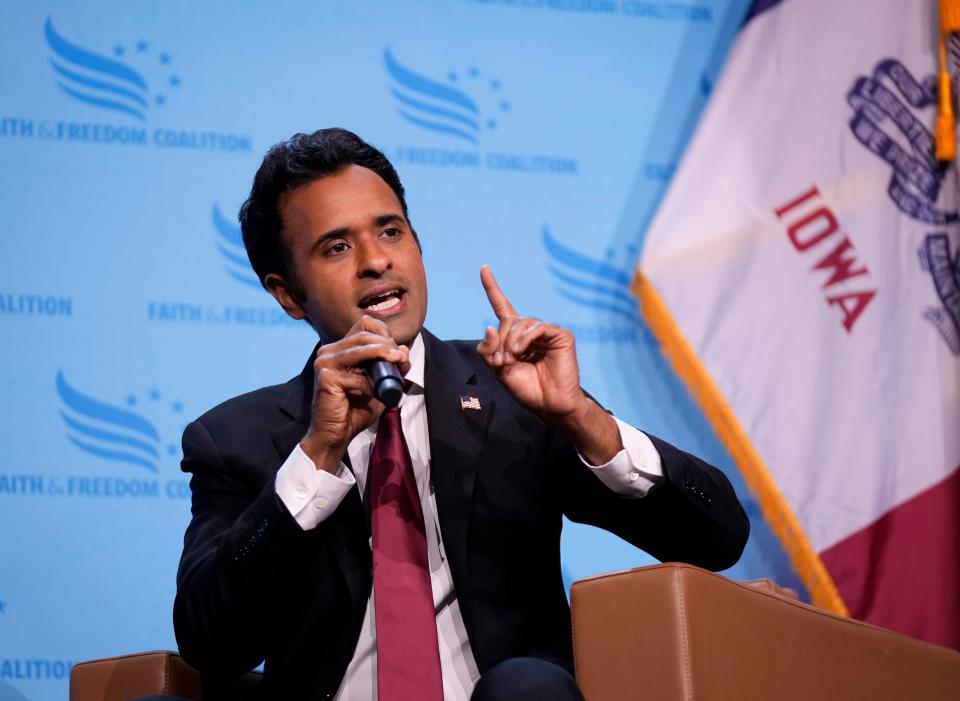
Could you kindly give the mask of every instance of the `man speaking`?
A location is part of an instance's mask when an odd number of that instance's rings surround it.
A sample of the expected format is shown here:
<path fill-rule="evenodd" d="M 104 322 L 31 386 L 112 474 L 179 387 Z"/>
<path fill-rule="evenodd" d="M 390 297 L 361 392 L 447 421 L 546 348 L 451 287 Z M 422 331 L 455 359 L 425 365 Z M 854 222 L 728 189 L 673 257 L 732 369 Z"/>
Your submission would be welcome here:
<path fill-rule="evenodd" d="M 183 470 L 192 474 L 192 519 L 186 532 L 174 610 L 175 631 L 183 658 L 211 679 L 235 677 L 264 662 L 263 698 L 367 700 L 581 699 L 572 672 L 571 628 L 558 554 L 563 516 L 607 529 L 661 560 L 680 560 L 718 570 L 735 564 L 747 540 L 749 522 L 724 475 L 704 462 L 615 419 L 581 390 L 573 334 L 515 311 L 487 267 L 479 275 L 500 327 L 488 327 L 479 342 L 440 341 L 423 328 L 428 295 L 419 239 L 409 220 L 403 187 L 385 156 L 347 130 L 327 129 L 298 135 L 268 151 L 239 215 L 248 256 L 263 285 L 292 318 L 308 320 L 321 341 L 297 378 L 229 400 L 189 424 L 183 437 Z M 376 400 L 368 368 L 376 361 L 392 362 L 404 379 L 398 408 Z"/>

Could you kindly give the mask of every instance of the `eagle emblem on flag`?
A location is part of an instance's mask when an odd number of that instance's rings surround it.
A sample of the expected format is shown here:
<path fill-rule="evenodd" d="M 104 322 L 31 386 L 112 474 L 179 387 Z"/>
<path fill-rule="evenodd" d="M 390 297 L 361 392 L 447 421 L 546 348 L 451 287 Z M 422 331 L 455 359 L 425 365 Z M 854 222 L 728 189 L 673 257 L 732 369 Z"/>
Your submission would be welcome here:
<path fill-rule="evenodd" d="M 871 77 L 859 76 L 846 97 L 854 112 L 850 122 L 850 129 L 859 142 L 890 165 L 893 171 L 887 193 L 899 210 L 913 219 L 931 227 L 945 227 L 958 221 L 958 212 L 939 206 L 946 177 L 951 172 L 955 183 L 955 164 L 941 165 L 935 157 L 934 136 L 927 124 L 916 112 L 932 109 L 936 104 L 936 77 L 931 75 L 919 81 L 900 61 L 886 59 L 877 64 Z M 954 355 L 960 355 L 960 252 L 952 257 L 950 240 L 945 230 L 928 232 L 918 252 L 921 270 L 930 276 L 941 306 L 927 306 L 922 316 L 934 325 Z M 951 55 L 959 52 L 957 42 L 950 41 Z M 909 143 L 909 149 L 902 148 L 901 142 Z"/>

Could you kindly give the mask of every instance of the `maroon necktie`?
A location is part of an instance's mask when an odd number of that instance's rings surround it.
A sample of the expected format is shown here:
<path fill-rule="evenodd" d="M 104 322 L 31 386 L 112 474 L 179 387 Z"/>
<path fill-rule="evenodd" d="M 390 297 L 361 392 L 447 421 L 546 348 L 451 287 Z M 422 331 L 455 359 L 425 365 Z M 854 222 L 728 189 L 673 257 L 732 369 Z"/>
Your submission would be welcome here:
<path fill-rule="evenodd" d="M 370 498 L 377 647 L 377 676 L 379 701 L 442 701 L 443 693 L 436 624 L 423 515 L 412 464 L 402 430 L 399 408 L 388 408 L 381 417 L 370 461 Z"/>

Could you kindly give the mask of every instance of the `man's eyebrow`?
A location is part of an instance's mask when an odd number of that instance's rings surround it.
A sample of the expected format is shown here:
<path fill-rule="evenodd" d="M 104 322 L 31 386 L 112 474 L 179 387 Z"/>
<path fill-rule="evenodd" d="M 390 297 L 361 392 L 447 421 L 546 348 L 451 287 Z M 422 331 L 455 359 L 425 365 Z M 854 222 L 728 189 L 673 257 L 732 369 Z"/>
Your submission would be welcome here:
<path fill-rule="evenodd" d="M 317 248 L 321 246 L 329 240 L 339 238 L 344 238 L 350 233 L 350 229 L 346 227 L 342 227 L 330 230 L 319 236 L 312 246 L 312 248 Z"/>
<path fill-rule="evenodd" d="M 401 215 L 393 213 L 386 214 L 382 214 L 377 216 L 374 221 L 377 227 L 392 223 L 398 223 L 405 224 L 406 220 Z"/>

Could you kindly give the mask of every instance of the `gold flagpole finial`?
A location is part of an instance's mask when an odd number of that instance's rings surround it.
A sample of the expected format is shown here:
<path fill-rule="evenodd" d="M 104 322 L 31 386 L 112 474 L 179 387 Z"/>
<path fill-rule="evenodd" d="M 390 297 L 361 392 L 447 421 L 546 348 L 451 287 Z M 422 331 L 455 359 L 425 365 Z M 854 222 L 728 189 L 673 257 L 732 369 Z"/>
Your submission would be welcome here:
<path fill-rule="evenodd" d="M 951 78 L 947 61 L 946 42 L 949 35 L 960 32 L 960 0 L 940 0 L 941 30 L 939 40 L 939 61 L 940 65 L 938 99 L 938 112 L 935 125 L 935 154 L 938 161 L 947 162 L 955 160 L 957 151 L 954 114 L 953 110 Z"/>

